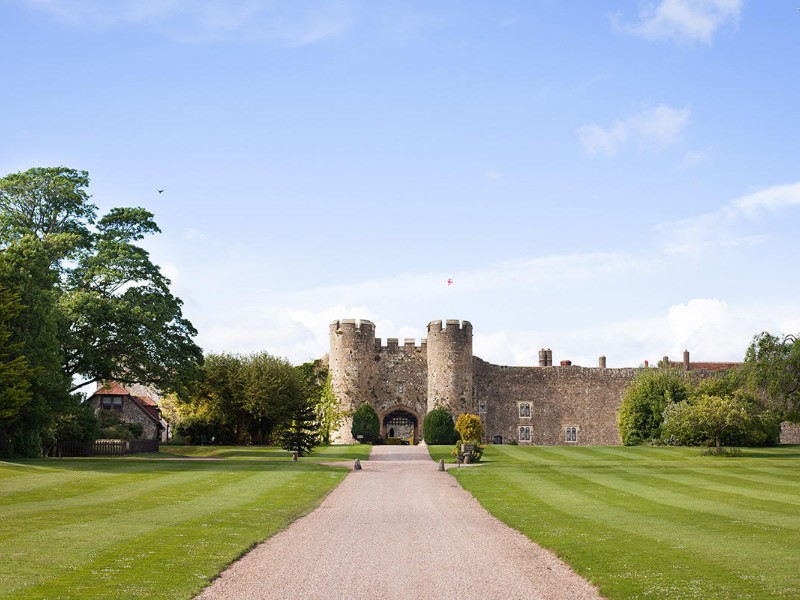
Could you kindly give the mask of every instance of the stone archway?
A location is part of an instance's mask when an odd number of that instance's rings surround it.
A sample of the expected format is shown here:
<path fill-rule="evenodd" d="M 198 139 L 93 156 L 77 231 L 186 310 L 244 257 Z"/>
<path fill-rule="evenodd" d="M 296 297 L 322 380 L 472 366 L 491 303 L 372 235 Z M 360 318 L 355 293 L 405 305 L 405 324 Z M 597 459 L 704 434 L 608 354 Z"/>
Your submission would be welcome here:
<path fill-rule="evenodd" d="M 390 411 L 384 416 L 382 426 L 382 435 L 387 441 L 391 438 L 397 440 L 402 440 L 407 441 L 412 440 L 415 444 L 419 441 L 418 428 L 418 418 L 411 412 L 402 408 L 398 408 Z"/>

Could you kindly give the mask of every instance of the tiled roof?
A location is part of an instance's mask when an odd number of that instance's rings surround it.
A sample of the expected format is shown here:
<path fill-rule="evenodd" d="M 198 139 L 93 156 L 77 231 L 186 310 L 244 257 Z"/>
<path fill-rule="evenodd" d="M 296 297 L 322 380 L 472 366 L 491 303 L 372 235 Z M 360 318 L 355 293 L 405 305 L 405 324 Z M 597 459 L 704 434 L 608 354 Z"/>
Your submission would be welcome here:
<path fill-rule="evenodd" d="M 93 395 L 129 395 L 129 392 L 124 388 L 116 381 L 112 381 L 104 383 L 102 387 L 98 388 Z"/>
<path fill-rule="evenodd" d="M 139 407 L 139 408 L 154 420 L 160 423 L 159 414 L 159 407 L 153 400 L 145 396 L 131 396 L 131 398 Z"/>
<path fill-rule="evenodd" d="M 690 370 L 700 370 L 715 371 L 726 370 L 738 367 L 742 365 L 742 363 L 734 362 L 690 362 Z"/>
<path fill-rule="evenodd" d="M 147 396 L 140 395 L 134 396 L 139 399 L 144 405 L 157 407 L 158 405 L 153 399 Z"/>

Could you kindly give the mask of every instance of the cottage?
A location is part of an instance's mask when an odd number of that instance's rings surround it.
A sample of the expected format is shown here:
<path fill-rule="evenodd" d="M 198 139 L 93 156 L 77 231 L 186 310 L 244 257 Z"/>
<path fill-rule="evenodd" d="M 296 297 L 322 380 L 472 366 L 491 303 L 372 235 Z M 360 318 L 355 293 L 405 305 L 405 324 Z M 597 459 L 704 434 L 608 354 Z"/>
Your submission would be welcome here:
<path fill-rule="evenodd" d="M 105 410 L 118 411 L 122 421 L 130 423 L 140 423 L 143 428 L 142 439 L 159 440 L 165 427 L 158 404 L 148 396 L 133 395 L 126 389 L 116 382 L 110 382 L 100 386 L 88 400 L 93 407 L 96 413 Z"/>

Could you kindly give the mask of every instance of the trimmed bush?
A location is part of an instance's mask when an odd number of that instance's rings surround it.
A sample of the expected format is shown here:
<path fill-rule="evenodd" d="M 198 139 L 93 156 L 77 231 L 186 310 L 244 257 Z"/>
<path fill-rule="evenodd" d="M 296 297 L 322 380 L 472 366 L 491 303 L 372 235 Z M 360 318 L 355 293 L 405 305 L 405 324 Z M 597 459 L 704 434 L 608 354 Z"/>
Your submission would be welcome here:
<path fill-rule="evenodd" d="M 380 425 L 379 418 L 373 407 L 368 403 L 364 401 L 356 410 L 353 415 L 353 420 L 351 429 L 352 437 L 362 443 L 373 443 L 379 438 L 380 432 Z"/>
<path fill-rule="evenodd" d="M 458 438 L 454 425 L 453 417 L 444 406 L 439 406 L 428 412 L 423 421 L 423 439 L 427 445 L 448 445 L 454 443 Z"/>

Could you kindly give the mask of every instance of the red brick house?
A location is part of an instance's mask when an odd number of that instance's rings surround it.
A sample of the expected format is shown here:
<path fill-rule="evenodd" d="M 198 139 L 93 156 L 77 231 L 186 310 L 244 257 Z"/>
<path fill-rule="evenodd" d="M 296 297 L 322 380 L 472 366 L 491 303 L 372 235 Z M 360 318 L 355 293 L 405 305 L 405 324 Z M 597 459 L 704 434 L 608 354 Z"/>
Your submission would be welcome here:
<path fill-rule="evenodd" d="M 88 400 L 93 407 L 96 413 L 105 410 L 111 410 L 118 411 L 122 421 L 130 423 L 140 423 L 143 428 L 142 439 L 155 440 L 161 440 L 161 433 L 164 429 L 162 422 L 160 409 L 157 403 L 147 396 L 132 395 L 129 391 L 116 382 L 110 382 L 100 386 Z"/>

